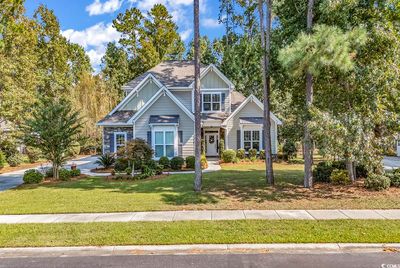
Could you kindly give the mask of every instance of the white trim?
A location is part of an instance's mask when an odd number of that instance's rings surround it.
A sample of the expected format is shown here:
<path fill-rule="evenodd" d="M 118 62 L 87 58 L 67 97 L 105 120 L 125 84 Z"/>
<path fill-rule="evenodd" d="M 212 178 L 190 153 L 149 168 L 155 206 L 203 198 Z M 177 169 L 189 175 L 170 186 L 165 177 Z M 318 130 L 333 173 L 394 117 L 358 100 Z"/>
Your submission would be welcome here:
<path fill-rule="evenodd" d="M 128 126 L 128 127 L 132 125 L 128 123 L 96 123 L 97 126 L 108 127 L 115 127 L 119 126 L 123 127 L 124 126 Z"/>
<path fill-rule="evenodd" d="M 209 113 L 222 112 L 222 93 L 220 92 L 209 92 L 205 93 L 201 92 L 201 113 Z M 218 110 L 213 110 L 212 107 L 213 103 L 214 103 L 212 99 L 212 95 L 219 95 L 219 99 L 220 109 Z M 204 108 L 204 95 L 211 95 L 210 98 L 210 102 L 206 102 L 209 103 L 210 103 L 211 107 L 210 106 L 211 110 L 205 111 Z M 216 101 L 215 103 L 217 103 Z M 226 99 L 226 96 L 225 97 Z"/>
<path fill-rule="evenodd" d="M 202 71 L 200 75 L 200 81 L 201 83 L 201 79 L 211 70 L 215 71 L 220 78 L 228 85 L 230 90 L 233 90 L 234 86 L 234 84 L 218 69 L 214 64 L 210 64 L 207 68 Z M 190 85 L 189 87 L 194 88 L 194 85 L 195 81 L 193 81 Z"/>
<path fill-rule="evenodd" d="M 174 91 L 190 91 L 193 89 L 189 87 L 168 87 L 169 90 Z"/>
<path fill-rule="evenodd" d="M 201 91 L 228 91 L 231 89 L 227 88 L 202 88 Z"/>
<path fill-rule="evenodd" d="M 169 91 L 166 87 L 162 87 L 137 113 L 136 112 L 133 116 L 128 122 L 128 124 L 130 124 L 134 122 L 143 115 L 143 113 L 147 111 L 158 99 L 158 98 L 162 96 L 162 94 L 165 94 L 171 98 L 181 109 L 181 110 L 187 114 L 189 118 L 191 118 L 194 122 L 194 115 Z"/>
<path fill-rule="evenodd" d="M 264 148 L 262 142 L 263 137 L 262 136 L 262 132 L 263 130 L 262 125 L 258 124 L 248 125 L 242 125 L 242 123 L 240 127 L 241 131 L 241 149 L 245 149 L 244 146 L 244 131 L 251 131 L 251 141 L 250 139 L 251 146 L 250 150 L 251 149 L 253 144 L 253 139 L 252 132 L 255 131 L 259 131 L 259 141 L 258 139 L 259 145 L 258 152 Z"/>
<path fill-rule="evenodd" d="M 111 115 L 115 112 L 119 110 L 122 106 L 126 104 L 134 94 L 139 92 L 146 84 L 149 80 L 150 79 L 154 81 L 159 88 L 161 88 L 163 87 L 162 83 L 157 80 L 150 72 L 131 92 L 107 115 Z"/>
<path fill-rule="evenodd" d="M 251 101 L 252 101 L 257 104 L 260 108 L 261 110 L 265 110 L 264 109 L 263 105 L 252 93 L 234 112 L 229 115 L 229 117 L 224 120 L 222 124 L 224 126 L 226 126 L 228 121 L 230 120 L 236 115 Z M 282 125 L 282 123 L 271 111 L 270 113 L 271 119 L 278 125 Z"/>
<path fill-rule="evenodd" d="M 127 132 L 113 132 L 114 146 L 114 152 L 112 153 L 116 153 L 117 151 L 117 135 L 124 135 L 125 143 L 126 145 L 127 139 Z"/>
<path fill-rule="evenodd" d="M 166 156 L 166 146 L 172 144 L 166 144 L 165 141 L 165 132 L 169 132 L 172 131 L 174 136 L 174 145 L 173 143 L 174 149 L 174 157 L 178 155 L 178 146 L 179 148 L 178 139 L 179 141 L 178 132 L 178 127 L 176 126 L 155 125 L 154 125 L 151 126 L 152 138 L 152 148 L 154 151 L 154 159 L 158 160 L 161 157 L 156 157 L 155 154 L 155 145 L 156 147 L 155 140 L 155 132 L 163 132 L 163 156 Z M 156 145 L 160 145 L 162 144 L 158 144 Z M 173 157 L 168 157 L 171 158 Z"/>

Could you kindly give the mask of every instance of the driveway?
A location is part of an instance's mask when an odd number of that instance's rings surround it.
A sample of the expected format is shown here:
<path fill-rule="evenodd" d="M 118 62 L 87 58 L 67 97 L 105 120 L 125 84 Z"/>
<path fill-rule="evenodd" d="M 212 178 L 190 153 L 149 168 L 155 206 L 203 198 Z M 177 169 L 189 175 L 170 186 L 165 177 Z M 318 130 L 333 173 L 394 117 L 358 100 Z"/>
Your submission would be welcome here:
<path fill-rule="evenodd" d="M 8 189 L 16 187 L 23 183 L 23 179 L 22 178 L 24 173 L 27 169 L 22 170 L 1 174 L 0 175 L 0 191 L 4 191 Z M 93 175 L 90 170 L 97 167 L 95 163 L 98 157 L 96 156 L 90 156 L 68 161 L 64 167 L 68 169 L 70 168 L 71 164 L 75 163 L 79 168 L 83 174 Z M 49 164 L 37 165 L 36 169 L 39 169 L 43 167 L 49 167 Z M 100 176 L 97 173 L 96 176 Z"/>
<path fill-rule="evenodd" d="M 400 157 L 389 156 L 385 156 L 383 160 L 384 169 L 386 170 L 390 170 L 400 168 Z"/>

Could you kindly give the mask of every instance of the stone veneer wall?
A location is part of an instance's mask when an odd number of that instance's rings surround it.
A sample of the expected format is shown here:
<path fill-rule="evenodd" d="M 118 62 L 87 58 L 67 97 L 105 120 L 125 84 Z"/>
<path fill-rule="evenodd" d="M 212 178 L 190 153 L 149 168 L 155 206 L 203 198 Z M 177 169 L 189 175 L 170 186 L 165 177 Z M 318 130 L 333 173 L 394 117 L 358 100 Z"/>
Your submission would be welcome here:
<path fill-rule="evenodd" d="M 126 132 L 127 134 L 127 139 L 128 141 L 133 139 L 133 127 L 104 127 L 103 130 L 103 153 L 107 153 L 111 152 L 111 142 L 114 142 L 114 135 L 113 137 L 114 132 Z"/>

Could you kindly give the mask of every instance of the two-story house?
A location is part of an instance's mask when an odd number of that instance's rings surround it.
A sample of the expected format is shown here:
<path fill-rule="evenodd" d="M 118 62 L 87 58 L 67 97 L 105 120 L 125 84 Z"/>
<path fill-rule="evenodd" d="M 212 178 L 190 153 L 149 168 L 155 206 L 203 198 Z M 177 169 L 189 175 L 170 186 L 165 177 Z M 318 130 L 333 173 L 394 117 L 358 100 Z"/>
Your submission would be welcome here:
<path fill-rule="evenodd" d="M 146 140 L 153 147 L 155 154 L 155 159 L 165 156 L 169 157 L 194 155 L 194 61 L 165 61 L 126 84 L 123 88 L 126 94 L 125 98 L 103 119 L 97 125 L 103 127 L 103 153 L 110 152 L 115 152 L 129 140 L 139 138 Z M 220 149 L 219 144 L 220 139 L 224 139 L 225 149 L 235 149 L 243 148 L 247 150 L 251 148 L 262 150 L 263 146 L 263 105 L 255 96 L 251 95 L 247 98 L 235 90 L 233 83 L 213 65 L 201 67 L 202 138 L 204 142 L 206 156 L 217 156 Z M 276 116 L 271 113 L 272 153 L 277 154 L 277 126 L 282 123 Z"/>

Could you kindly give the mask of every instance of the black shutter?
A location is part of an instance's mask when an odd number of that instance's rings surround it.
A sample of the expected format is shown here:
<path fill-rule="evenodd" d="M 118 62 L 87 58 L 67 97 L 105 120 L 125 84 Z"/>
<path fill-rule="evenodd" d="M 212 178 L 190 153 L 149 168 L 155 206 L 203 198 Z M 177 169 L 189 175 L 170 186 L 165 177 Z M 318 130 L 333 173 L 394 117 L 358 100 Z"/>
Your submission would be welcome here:
<path fill-rule="evenodd" d="M 183 131 L 178 131 L 178 156 L 182 156 L 183 152 Z"/>
<path fill-rule="evenodd" d="M 237 149 L 241 149 L 241 130 L 237 130 Z"/>
<path fill-rule="evenodd" d="M 147 142 L 151 147 L 152 145 L 152 135 L 151 131 L 148 131 L 147 134 Z"/>
<path fill-rule="evenodd" d="M 127 141 L 129 141 L 133 140 L 133 132 L 129 131 L 127 134 Z"/>
<path fill-rule="evenodd" d="M 221 96 L 221 111 L 225 111 L 225 93 L 222 93 Z"/>
<path fill-rule="evenodd" d="M 113 132 L 109 134 L 110 144 L 110 153 L 114 153 L 114 134 Z"/>

